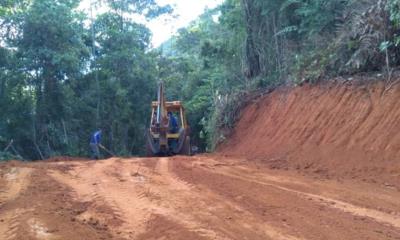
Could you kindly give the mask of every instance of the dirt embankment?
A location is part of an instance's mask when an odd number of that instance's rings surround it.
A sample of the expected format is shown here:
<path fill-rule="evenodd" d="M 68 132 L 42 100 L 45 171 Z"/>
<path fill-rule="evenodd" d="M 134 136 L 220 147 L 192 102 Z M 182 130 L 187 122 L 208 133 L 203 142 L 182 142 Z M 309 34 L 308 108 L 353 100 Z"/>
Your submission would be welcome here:
<path fill-rule="evenodd" d="M 308 86 L 277 90 L 245 108 L 234 132 L 227 142 L 220 146 L 219 152 L 228 156 L 242 157 L 251 160 L 261 161 L 267 164 L 272 168 L 285 169 L 294 169 L 309 173 L 315 173 L 323 177 L 355 178 L 370 182 L 376 182 L 386 185 L 400 186 L 400 91 L 398 87 L 385 91 L 383 84 L 374 83 L 367 86 L 356 86 L 347 84 Z"/>

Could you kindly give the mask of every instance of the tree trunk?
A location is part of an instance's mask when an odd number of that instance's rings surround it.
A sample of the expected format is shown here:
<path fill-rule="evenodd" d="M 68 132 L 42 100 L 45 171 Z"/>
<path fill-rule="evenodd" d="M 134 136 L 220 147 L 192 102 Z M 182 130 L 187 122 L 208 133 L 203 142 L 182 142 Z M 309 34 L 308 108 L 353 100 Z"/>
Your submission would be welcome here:
<path fill-rule="evenodd" d="M 255 9 L 254 6 L 253 0 L 242 0 L 243 7 L 246 24 L 246 30 L 247 36 L 245 46 L 246 57 L 247 67 L 246 72 L 244 73 L 247 78 L 253 78 L 259 75 L 261 71 L 260 62 L 260 57 L 256 49 L 255 34 L 256 34 L 254 26 L 259 25 L 257 18 L 259 10 Z"/>

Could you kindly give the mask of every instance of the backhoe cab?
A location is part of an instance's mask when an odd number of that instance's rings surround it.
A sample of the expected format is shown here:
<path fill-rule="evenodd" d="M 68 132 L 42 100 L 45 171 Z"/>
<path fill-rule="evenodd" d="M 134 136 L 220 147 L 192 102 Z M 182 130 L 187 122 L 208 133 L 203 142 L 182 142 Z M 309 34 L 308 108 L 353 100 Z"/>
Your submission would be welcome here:
<path fill-rule="evenodd" d="M 184 108 L 180 101 L 167 102 L 165 99 L 164 90 L 164 83 L 160 81 L 158 89 L 158 97 L 157 101 L 152 102 L 152 106 L 150 126 L 147 132 L 147 144 L 146 148 L 147 152 L 147 156 L 172 155 L 178 154 L 187 155 L 191 155 L 191 148 L 189 132 L 189 127 L 186 120 Z"/>

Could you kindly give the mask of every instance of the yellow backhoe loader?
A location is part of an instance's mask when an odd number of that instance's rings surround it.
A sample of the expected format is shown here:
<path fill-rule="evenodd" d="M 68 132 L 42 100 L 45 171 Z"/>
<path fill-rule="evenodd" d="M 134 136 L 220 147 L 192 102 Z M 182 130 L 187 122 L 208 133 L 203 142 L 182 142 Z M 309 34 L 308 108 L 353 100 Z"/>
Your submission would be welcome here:
<path fill-rule="evenodd" d="M 168 102 L 165 100 L 164 83 L 161 81 L 158 86 L 157 101 L 153 101 L 151 115 L 150 126 L 147 132 L 147 142 L 146 144 L 147 156 L 174 155 L 178 154 L 185 155 L 191 155 L 190 129 L 186 119 L 184 108 L 180 101 L 174 101 Z"/>

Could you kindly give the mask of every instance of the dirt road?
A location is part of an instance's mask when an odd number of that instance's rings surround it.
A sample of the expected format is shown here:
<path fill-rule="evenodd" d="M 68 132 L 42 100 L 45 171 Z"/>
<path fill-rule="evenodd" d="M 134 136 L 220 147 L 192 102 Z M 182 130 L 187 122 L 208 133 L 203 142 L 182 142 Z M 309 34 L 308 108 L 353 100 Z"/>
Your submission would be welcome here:
<path fill-rule="evenodd" d="M 392 187 L 352 180 L 322 180 L 301 176 L 293 172 L 272 170 L 238 159 L 225 159 L 213 156 L 141 159 L 113 159 L 98 161 L 45 162 L 25 164 L 13 162 L 0 165 L 0 239 L 8 240 L 17 239 L 252 239 L 286 239 L 291 240 L 312 239 L 400 239 L 400 191 Z"/>

